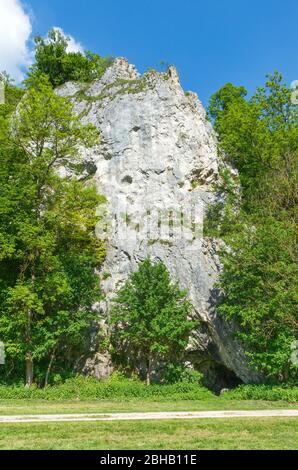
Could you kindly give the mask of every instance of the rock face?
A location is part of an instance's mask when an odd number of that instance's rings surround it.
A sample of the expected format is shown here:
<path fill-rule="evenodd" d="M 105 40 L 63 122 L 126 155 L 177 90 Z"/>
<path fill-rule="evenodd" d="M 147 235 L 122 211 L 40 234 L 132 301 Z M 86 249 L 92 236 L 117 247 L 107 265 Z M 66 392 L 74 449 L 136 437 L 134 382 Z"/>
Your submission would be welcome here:
<path fill-rule="evenodd" d="M 99 306 L 105 314 L 108 310 L 108 303 L 115 290 L 146 256 L 165 262 L 173 278 L 188 290 L 198 318 L 202 319 L 202 325 L 194 334 L 189 347 L 189 356 L 195 365 L 205 368 L 211 384 L 218 388 L 242 381 L 258 381 L 258 376 L 249 369 L 240 345 L 233 339 L 232 328 L 217 316 L 215 308 L 218 294 L 214 286 L 221 268 L 216 252 L 219 241 L 202 238 L 203 217 L 208 203 L 214 199 L 213 186 L 218 176 L 218 161 L 216 137 L 196 94 L 183 92 L 175 67 L 162 74 L 151 71 L 142 76 L 124 59 L 118 57 L 101 79 L 86 87 L 71 83 L 65 84 L 57 92 L 72 99 L 75 109 L 84 123 L 92 123 L 101 131 L 101 142 L 98 147 L 84 153 L 84 159 L 95 172 L 94 177 L 100 193 L 106 196 L 109 217 L 108 230 L 108 253 L 102 272 L 102 282 L 107 301 Z M 99 226 L 99 236 L 104 228 Z"/>

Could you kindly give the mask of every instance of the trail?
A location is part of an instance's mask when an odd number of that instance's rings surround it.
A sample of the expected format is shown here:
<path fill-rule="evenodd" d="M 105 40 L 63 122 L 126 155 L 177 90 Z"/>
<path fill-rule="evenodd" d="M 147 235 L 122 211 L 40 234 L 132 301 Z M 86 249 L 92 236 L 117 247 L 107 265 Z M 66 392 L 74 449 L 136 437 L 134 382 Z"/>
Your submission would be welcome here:
<path fill-rule="evenodd" d="M 246 418 L 289 417 L 294 417 L 298 418 L 298 410 L 239 410 L 235 411 L 228 411 L 184 412 L 167 412 L 127 413 L 96 413 L 68 414 L 38 415 L 24 415 L 0 416 L 0 424 L 11 423 L 48 423 L 69 422 L 112 421 L 141 420 L 139 421 L 150 420 L 161 420 L 184 419 L 223 419 Z"/>

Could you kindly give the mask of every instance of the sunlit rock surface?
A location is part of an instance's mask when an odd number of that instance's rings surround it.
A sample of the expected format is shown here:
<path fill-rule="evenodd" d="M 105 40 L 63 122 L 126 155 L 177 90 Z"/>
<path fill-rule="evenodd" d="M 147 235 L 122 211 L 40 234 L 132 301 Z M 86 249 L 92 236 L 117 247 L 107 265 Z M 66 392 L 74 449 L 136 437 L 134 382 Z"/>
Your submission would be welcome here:
<path fill-rule="evenodd" d="M 108 227 L 108 251 L 106 261 L 102 269 L 103 287 L 108 302 L 99 305 L 103 315 L 107 315 L 109 300 L 117 288 L 147 255 L 165 263 L 174 280 L 178 280 L 181 286 L 187 289 L 197 317 L 203 322 L 194 333 L 189 346 L 189 355 L 195 366 L 205 369 L 209 382 L 217 389 L 237 382 L 237 378 L 245 382 L 257 381 L 258 377 L 249 369 L 242 349 L 234 338 L 230 326 L 217 315 L 215 310 L 218 294 L 214 286 L 220 270 L 220 263 L 216 252 L 219 241 L 202 238 L 203 213 L 214 198 L 214 184 L 218 177 L 218 158 L 216 137 L 211 125 L 207 120 L 205 110 L 195 93 L 185 93 L 181 86 L 176 69 L 172 67 L 165 73 L 150 71 L 142 76 L 124 58 L 118 58 L 101 79 L 86 87 L 71 83 L 65 84 L 57 92 L 72 99 L 75 111 L 80 115 L 83 123 L 93 123 L 101 132 L 101 142 L 99 146 L 83 154 L 86 165 L 94 169 L 94 177 L 100 193 L 106 196 L 109 220 Z M 88 372 L 101 376 L 103 367 L 92 370 L 92 360 L 88 359 Z M 103 226 L 98 229 L 100 237 L 104 230 Z"/>

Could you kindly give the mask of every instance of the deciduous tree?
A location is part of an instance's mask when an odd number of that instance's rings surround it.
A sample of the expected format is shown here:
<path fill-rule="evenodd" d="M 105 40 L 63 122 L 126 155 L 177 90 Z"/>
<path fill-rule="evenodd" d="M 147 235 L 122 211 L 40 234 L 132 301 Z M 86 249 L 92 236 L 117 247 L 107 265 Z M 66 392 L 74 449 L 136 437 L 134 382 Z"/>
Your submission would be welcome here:
<path fill-rule="evenodd" d="M 187 292 L 180 289 L 177 283 L 172 282 L 169 274 L 163 262 L 153 263 L 150 259 L 146 259 L 139 267 L 137 271 L 131 274 L 124 286 L 120 289 L 115 299 L 115 304 L 111 314 L 112 334 L 112 342 L 116 351 L 126 358 L 130 357 L 136 367 L 140 370 L 143 366 L 145 367 L 147 384 L 150 384 L 154 367 L 159 363 L 163 363 L 169 361 L 173 363 L 181 361 L 184 352 L 187 345 L 190 332 L 196 323 L 189 319 L 192 309 L 191 305 L 187 299 Z"/>

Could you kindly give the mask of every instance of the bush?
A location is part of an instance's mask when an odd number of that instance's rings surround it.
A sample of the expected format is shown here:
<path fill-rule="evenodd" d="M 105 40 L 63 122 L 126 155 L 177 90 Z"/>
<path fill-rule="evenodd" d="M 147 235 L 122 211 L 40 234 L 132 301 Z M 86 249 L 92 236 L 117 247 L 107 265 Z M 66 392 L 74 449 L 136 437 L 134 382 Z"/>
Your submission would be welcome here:
<path fill-rule="evenodd" d="M 162 383 L 169 384 L 173 384 L 179 382 L 184 382 L 195 383 L 198 385 L 202 385 L 203 374 L 200 372 L 191 368 L 186 367 L 183 365 L 168 364 L 163 371 L 163 378 Z"/>
<path fill-rule="evenodd" d="M 154 262 L 148 257 L 140 263 L 137 271 L 132 273 L 113 299 L 114 303 L 111 310 L 110 318 L 111 332 L 111 342 L 114 353 L 114 360 L 119 361 L 123 367 L 132 366 L 137 370 L 141 371 L 140 376 L 146 375 L 147 384 L 152 383 L 156 366 L 164 364 L 174 360 L 178 364 L 184 363 L 185 350 L 188 344 L 191 330 L 197 326 L 197 322 L 189 319 L 194 308 L 187 299 L 187 291 L 181 290 L 178 284 L 173 282 L 167 269 L 163 262 Z"/>
<path fill-rule="evenodd" d="M 168 385 L 162 385 L 158 384 L 147 386 L 138 380 L 126 379 L 117 374 L 107 381 L 103 382 L 90 377 L 79 376 L 66 380 L 63 384 L 51 386 L 44 389 L 40 389 L 35 386 L 26 389 L 23 385 L 18 385 L 10 386 L 0 385 L 0 399 L 31 399 L 54 400 L 68 400 L 75 399 L 79 400 L 112 399 L 149 398 L 155 400 L 199 400 L 212 398 L 213 394 L 208 390 L 198 384 L 184 381 Z"/>
<path fill-rule="evenodd" d="M 227 392 L 223 396 L 228 399 L 253 400 L 258 400 L 275 401 L 282 400 L 290 402 L 298 402 L 298 386 L 282 385 L 278 386 L 270 385 L 241 385 L 235 389 Z"/>

